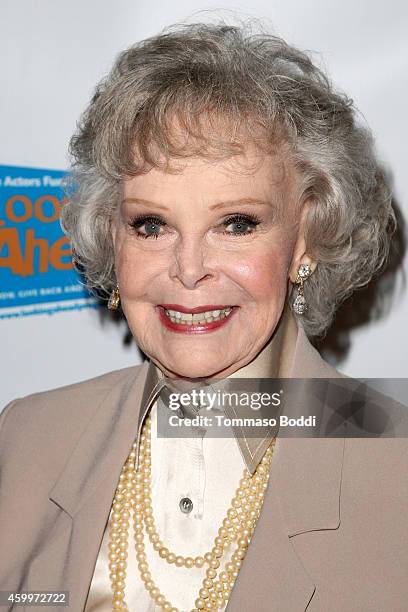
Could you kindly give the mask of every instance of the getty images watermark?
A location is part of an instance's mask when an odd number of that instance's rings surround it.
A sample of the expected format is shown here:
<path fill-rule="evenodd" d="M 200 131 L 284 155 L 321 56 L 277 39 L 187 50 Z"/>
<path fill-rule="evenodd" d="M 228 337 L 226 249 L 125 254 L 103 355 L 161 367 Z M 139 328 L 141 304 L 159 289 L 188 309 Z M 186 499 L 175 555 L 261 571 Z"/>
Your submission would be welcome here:
<path fill-rule="evenodd" d="M 216 381 L 201 388 L 178 388 L 170 381 L 163 386 L 163 392 L 159 396 L 157 415 L 157 437 L 228 437 L 245 435 L 245 437 L 261 438 L 272 433 L 280 437 L 290 437 L 354 438 L 401 437 L 408 438 L 408 379 L 354 379 L 338 377 L 334 378 L 264 379 L 232 379 Z"/>
<path fill-rule="evenodd" d="M 201 409 L 212 411 L 229 407 L 234 413 L 243 409 L 258 411 L 269 408 L 275 409 L 278 413 L 282 403 L 283 390 L 271 393 L 263 392 L 231 392 L 221 391 L 209 392 L 201 389 L 182 393 L 170 393 L 167 406 L 176 413 L 168 418 L 168 422 L 171 427 L 202 427 L 206 428 L 216 426 L 231 427 L 274 427 L 278 426 L 283 427 L 316 427 L 316 416 L 311 415 L 294 418 L 281 414 L 266 417 L 254 416 L 228 416 L 222 413 L 209 415 L 202 414 L 185 418 L 183 408 L 189 407 L 197 411 Z"/>

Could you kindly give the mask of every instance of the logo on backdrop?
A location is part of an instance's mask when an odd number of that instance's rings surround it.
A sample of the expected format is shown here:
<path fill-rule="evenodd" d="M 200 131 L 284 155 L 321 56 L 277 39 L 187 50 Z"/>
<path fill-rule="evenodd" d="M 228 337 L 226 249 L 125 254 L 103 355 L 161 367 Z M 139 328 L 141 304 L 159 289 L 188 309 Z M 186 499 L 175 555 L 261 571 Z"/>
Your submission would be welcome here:
<path fill-rule="evenodd" d="M 0 165 L 0 318 L 4 318 L 65 310 L 97 307 L 97 302 L 84 287 L 78 274 L 73 268 L 71 247 L 67 238 L 60 229 L 59 218 L 61 209 L 64 204 L 61 183 L 64 173 L 60 171 L 17 167 Z"/>

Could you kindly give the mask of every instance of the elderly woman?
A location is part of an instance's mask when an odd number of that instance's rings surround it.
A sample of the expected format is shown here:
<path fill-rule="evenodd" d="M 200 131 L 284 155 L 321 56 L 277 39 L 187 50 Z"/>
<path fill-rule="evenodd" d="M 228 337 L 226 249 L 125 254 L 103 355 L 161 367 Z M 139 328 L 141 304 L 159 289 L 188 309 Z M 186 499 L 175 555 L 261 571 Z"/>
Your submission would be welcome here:
<path fill-rule="evenodd" d="M 130 47 L 119 56 L 110 74 L 99 84 L 71 144 L 74 161 L 62 223 L 71 240 L 77 262 L 92 289 L 110 294 L 109 307 L 122 309 L 135 340 L 147 358 L 142 365 L 11 403 L 2 416 L 1 441 L 2 493 L 0 510 L 2 559 L 1 590 L 69 591 L 69 610 L 142 612 L 226 609 L 230 612 L 402 611 L 407 609 L 407 445 L 405 440 L 298 439 L 280 438 L 271 426 L 254 438 L 245 426 L 224 438 L 205 436 L 205 428 L 196 428 L 194 437 L 160 437 L 158 421 L 169 412 L 169 393 L 197 386 L 208 389 L 235 378 L 342 378 L 319 355 L 307 339 L 324 335 L 340 302 L 357 288 L 367 284 L 386 259 L 394 221 L 390 197 L 367 130 L 358 124 L 351 100 L 336 92 L 308 56 L 276 37 L 236 27 L 198 24 L 178 27 Z M 179 420 L 203 413 L 203 406 L 190 404 L 178 409 Z M 312 415 L 314 406 L 305 394 L 299 412 Z"/>

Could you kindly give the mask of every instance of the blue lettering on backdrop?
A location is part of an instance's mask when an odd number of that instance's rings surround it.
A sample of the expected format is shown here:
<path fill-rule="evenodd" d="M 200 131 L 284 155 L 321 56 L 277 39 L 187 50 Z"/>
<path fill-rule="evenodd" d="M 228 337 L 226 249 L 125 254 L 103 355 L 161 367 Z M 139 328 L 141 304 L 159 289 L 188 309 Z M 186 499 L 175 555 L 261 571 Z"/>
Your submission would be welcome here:
<path fill-rule="evenodd" d="M 72 266 L 72 251 L 68 240 L 60 228 L 59 219 L 61 209 L 64 204 L 61 181 L 65 174 L 61 171 L 36 169 L 0 165 L 0 318 L 4 318 L 42 313 L 55 313 L 56 311 L 97 307 L 97 302 L 84 287 L 81 278 Z"/>

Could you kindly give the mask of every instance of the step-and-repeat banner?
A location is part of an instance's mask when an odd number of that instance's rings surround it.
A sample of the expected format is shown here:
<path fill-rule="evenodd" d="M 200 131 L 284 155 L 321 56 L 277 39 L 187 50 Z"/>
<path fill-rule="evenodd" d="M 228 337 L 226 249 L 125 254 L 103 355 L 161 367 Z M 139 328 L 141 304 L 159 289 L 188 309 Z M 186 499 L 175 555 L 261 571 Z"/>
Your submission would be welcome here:
<path fill-rule="evenodd" d="M 67 237 L 63 235 L 59 221 L 61 208 L 64 204 L 63 191 L 61 187 L 63 172 L 42 169 L 6 166 L 0 166 L 0 263 L 2 280 L 0 291 L 0 318 L 4 318 L 51 313 L 64 310 L 77 309 L 96 306 L 95 301 L 85 288 L 79 276 L 73 268 L 71 248 Z"/>

